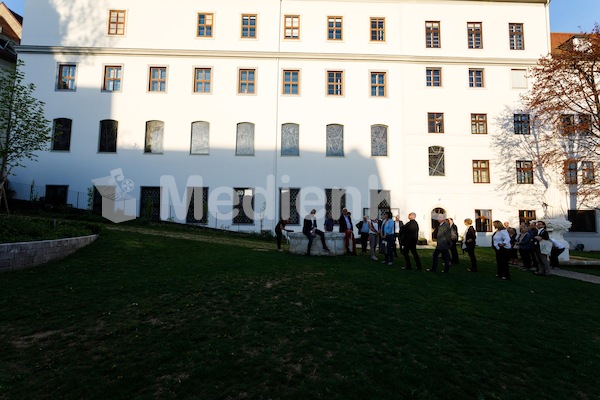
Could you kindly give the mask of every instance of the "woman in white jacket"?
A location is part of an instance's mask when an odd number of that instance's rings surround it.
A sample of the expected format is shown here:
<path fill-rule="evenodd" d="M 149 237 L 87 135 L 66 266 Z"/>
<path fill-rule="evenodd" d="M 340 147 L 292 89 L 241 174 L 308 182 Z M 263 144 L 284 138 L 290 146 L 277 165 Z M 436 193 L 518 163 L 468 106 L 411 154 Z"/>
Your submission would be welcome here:
<path fill-rule="evenodd" d="M 509 263 L 509 251 L 511 248 L 510 237 L 506 229 L 501 221 L 497 220 L 493 221 L 493 225 L 496 230 L 492 236 L 492 244 L 496 254 L 497 270 L 497 276 L 504 280 L 510 280 Z"/>

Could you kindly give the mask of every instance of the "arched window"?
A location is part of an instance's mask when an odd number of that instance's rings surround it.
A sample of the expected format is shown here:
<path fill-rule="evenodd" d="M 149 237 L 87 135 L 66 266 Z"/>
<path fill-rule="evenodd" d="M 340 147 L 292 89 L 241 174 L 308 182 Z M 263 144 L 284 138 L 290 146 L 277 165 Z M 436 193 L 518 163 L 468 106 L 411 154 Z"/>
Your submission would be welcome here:
<path fill-rule="evenodd" d="M 281 156 L 299 156 L 299 125 L 294 123 L 286 123 L 282 124 L 281 133 Z"/>
<path fill-rule="evenodd" d="M 100 126 L 99 147 L 98 151 L 101 152 L 113 153 L 117 151 L 117 143 L 118 121 L 109 119 L 100 121 Z"/>
<path fill-rule="evenodd" d="M 245 123 L 237 123 L 236 146 L 236 155 L 254 155 L 254 139 L 255 125 L 252 123 L 243 122 Z"/>
<path fill-rule="evenodd" d="M 207 155 L 209 154 L 209 123 L 204 121 L 197 121 L 191 123 L 191 137 L 190 154 Z"/>
<path fill-rule="evenodd" d="M 331 157 L 344 157 L 344 149 L 343 145 L 344 135 L 343 133 L 344 129 L 343 125 L 335 124 L 329 124 L 326 128 L 326 156 Z"/>
<path fill-rule="evenodd" d="M 67 118 L 58 118 L 53 120 L 53 128 L 52 151 L 69 151 L 70 149 L 71 132 L 72 126 L 72 120 Z"/>
<path fill-rule="evenodd" d="M 371 156 L 387 156 L 387 131 L 388 127 L 384 125 L 371 125 Z"/>
<path fill-rule="evenodd" d="M 163 144 L 164 126 L 164 122 L 156 120 L 146 121 L 146 126 L 145 147 L 144 152 L 146 153 L 163 154 Z"/>

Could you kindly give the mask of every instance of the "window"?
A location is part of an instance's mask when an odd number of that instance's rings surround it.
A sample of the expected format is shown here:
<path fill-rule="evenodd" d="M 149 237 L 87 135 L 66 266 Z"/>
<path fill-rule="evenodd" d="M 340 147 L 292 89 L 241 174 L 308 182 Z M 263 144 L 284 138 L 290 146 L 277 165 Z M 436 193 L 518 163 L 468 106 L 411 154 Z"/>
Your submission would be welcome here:
<path fill-rule="evenodd" d="M 473 160 L 472 164 L 473 170 L 473 183 L 490 183 L 489 160 Z"/>
<path fill-rule="evenodd" d="M 301 224 L 300 216 L 297 208 L 300 195 L 300 188 L 280 188 L 280 219 L 289 219 L 291 225 Z"/>
<path fill-rule="evenodd" d="M 150 67 L 149 92 L 166 92 L 167 67 Z"/>
<path fill-rule="evenodd" d="M 475 228 L 477 232 L 492 232 L 492 210 L 488 210 L 480 209 L 482 210 L 475 209 Z"/>
<path fill-rule="evenodd" d="M 524 32 L 522 23 L 509 23 L 509 34 L 510 50 L 524 50 Z"/>
<path fill-rule="evenodd" d="M 428 148 L 429 160 L 429 176 L 445 176 L 445 169 L 444 148 L 440 146 L 432 146 Z"/>
<path fill-rule="evenodd" d="M 146 122 L 146 127 L 145 144 L 144 153 L 159 154 L 163 154 L 163 144 L 164 126 L 164 122 L 156 120 L 151 120 Z"/>
<path fill-rule="evenodd" d="M 211 93 L 211 86 L 212 68 L 194 68 L 194 93 Z"/>
<path fill-rule="evenodd" d="M 210 123 L 203 121 L 196 121 L 191 123 L 191 135 L 190 154 L 199 155 L 209 155 L 209 141 Z"/>
<path fill-rule="evenodd" d="M 68 196 L 68 185 L 46 185 L 45 190 L 45 203 L 53 205 L 66 205 Z"/>
<path fill-rule="evenodd" d="M 343 96 L 343 71 L 327 71 L 327 94 L 333 96 Z"/>
<path fill-rule="evenodd" d="M 342 209 L 346 207 L 346 189 L 335 189 L 325 188 L 325 198 L 326 202 L 324 206 L 326 213 L 332 213 L 335 220 L 341 213 Z"/>
<path fill-rule="evenodd" d="M 125 34 L 126 12 L 125 10 L 109 10 L 108 31 L 108 35 L 121 36 Z"/>
<path fill-rule="evenodd" d="M 117 150 L 117 143 L 118 121 L 108 119 L 110 120 L 101 120 L 100 123 L 99 152 L 102 153 L 115 153 Z"/>
<path fill-rule="evenodd" d="M 582 161 L 581 164 L 582 180 L 582 184 L 595 184 L 595 182 L 594 163 L 589 161 Z"/>
<path fill-rule="evenodd" d="M 122 66 L 104 66 L 104 74 L 103 91 L 110 92 L 117 92 L 121 91 Z"/>
<path fill-rule="evenodd" d="M 441 85 L 441 68 L 426 68 L 426 86 L 431 87 L 440 87 Z"/>
<path fill-rule="evenodd" d="M 58 69 L 58 73 L 57 90 L 72 91 L 76 89 L 76 64 L 59 64 Z"/>
<path fill-rule="evenodd" d="M 371 92 L 371 97 L 386 97 L 386 72 L 370 72 L 371 80 L 370 84 Z"/>
<path fill-rule="evenodd" d="M 536 210 L 519 210 L 519 225 L 523 225 L 524 223 L 528 228 L 529 226 L 531 221 L 533 221 L 537 220 L 536 214 Z"/>
<path fill-rule="evenodd" d="M 250 188 L 234 188 L 233 221 L 234 224 L 253 224 L 254 222 L 253 216 L 254 204 L 254 189 Z"/>
<path fill-rule="evenodd" d="M 282 124 L 281 137 L 281 156 L 299 156 L 299 125 L 294 123 L 286 123 Z"/>
<path fill-rule="evenodd" d="M 371 125 L 371 156 L 375 157 L 378 156 L 387 156 L 387 138 L 388 136 L 387 131 L 388 127 L 384 125 Z"/>
<path fill-rule="evenodd" d="M 578 133 L 584 135 L 589 135 L 591 134 L 592 122 L 592 118 L 590 114 L 579 114 L 578 117 L 579 118 L 578 123 Z"/>
<path fill-rule="evenodd" d="M 512 88 L 515 89 L 527 89 L 528 87 L 527 79 L 526 70 L 522 69 L 511 69 L 511 78 Z"/>
<path fill-rule="evenodd" d="M 469 69 L 469 87 L 475 87 L 479 88 L 484 87 L 484 70 L 482 69 Z"/>
<path fill-rule="evenodd" d="M 283 70 L 283 94 L 294 95 L 299 95 L 299 74 L 300 74 L 299 70 Z"/>
<path fill-rule="evenodd" d="M 253 14 L 242 14 L 242 21 L 241 38 L 257 38 L 256 32 L 257 26 L 257 15 Z"/>
<path fill-rule="evenodd" d="M 517 184 L 533 184 L 533 161 L 518 160 L 516 161 L 517 179 Z"/>
<path fill-rule="evenodd" d="M 326 157 L 344 157 L 344 146 L 343 148 L 344 137 L 343 133 L 344 129 L 343 125 L 331 124 L 326 126 Z"/>
<path fill-rule="evenodd" d="M 577 184 L 578 182 L 577 171 L 577 160 L 572 159 L 564 161 L 564 166 L 565 184 Z"/>
<path fill-rule="evenodd" d="M 285 28 L 284 26 L 285 31 L 284 36 L 285 39 L 294 39 L 296 40 L 300 38 L 300 16 L 296 15 L 286 15 L 284 19 L 285 23 Z"/>
<path fill-rule="evenodd" d="M 55 151 L 70 151 L 70 144 L 72 124 L 72 120 L 65 118 L 59 118 L 53 120 L 53 127 L 52 150 Z"/>
<path fill-rule="evenodd" d="M 428 133 L 444 133 L 444 114 L 442 113 L 428 113 Z"/>
<path fill-rule="evenodd" d="M 211 13 L 198 13 L 197 18 L 198 25 L 197 28 L 197 37 L 209 37 L 209 38 L 213 37 L 213 27 L 214 15 Z"/>
<path fill-rule="evenodd" d="M 596 210 L 568 210 L 568 219 L 572 224 L 571 229 L 570 227 L 569 232 L 588 232 L 593 233 L 597 232 L 596 225 Z"/>
<path fill-rule="evenodd" d="M 487 134 L 487 114 L 471 114 L 471 133 L 474 134 Z"/>
<path fill-rule="evenodd" d="M 426 33 L 426 48 L 441 48 L 440 35 L 440 21 L 425 21 Z"/>
<path fill-rule="evenodd" d="M 530 118 L 529 114 L 514 114 L 513 119 L 514 117 L 514 133 L 517 134 L 530 134 Z"/>
<path fill-rule="evenodd" d="M 160 198 L 161 190 L 160 186 L 140 186 L 140 202 L 139 200 L 140 207 L 140 218 L 143 220 L 160 221 Z"/>
<path fill-rule="evenodd" d="M 191 196 L 186 217 L 186 223 L 197 223 L 204 224 L 208 223 L 208 213 L 209 187 L 188 187 L 187 189 L 191 192 Z"/>
<path fill-rule="evenodd" d="M 375 189 L 371 189 L 369 192 L 369 206 L 370 204 L 369 214 L 373 215 L 374 213 L 378 218 L 382 218 L 385 213 L 391 210 L 391 192 L 388 190 Z M 375 212 L 371 211 L 372 208 L 378 210 Z"/>
<path fill-rule="evenodd" d="M 482 22 L 467 22 L 468 48 L 471 49 L 483 49 L 482 38 Z"/>
<path fill-rule="evenodd" d="M 343 24 L 343 18 L 335 16 L 328 16 L 328 40 L 342 40 L 343 36 L 342 34 Z"/>
<path fill-rule="evenodd" d="M 385 41 L 385 18 L 372 17 L 370 20 L 370 31 L 371 35 L 370 40 L 373 41 Z"/>
<path fill-rule="evenodd" d="M 236 140 L 236 156 L 250 156 L 254 155 L 254 145 L 255 125 L 252 123 L 237 123 Z"/>
<path fill-rule="evenodd" d="M 239 69 L 239 77 L 238 94 L 255 94 L 255 83 L 256 83 L 255 79 L 256 69 Z"/>
<path fill-rule="evenodd" d="M 562 114 L 560 118 L 560 129 L 562 134 L 565 135 L 571 135 L 575 133 L 576 131 L 575 119 L 575 115 L 573 114 Z"/>

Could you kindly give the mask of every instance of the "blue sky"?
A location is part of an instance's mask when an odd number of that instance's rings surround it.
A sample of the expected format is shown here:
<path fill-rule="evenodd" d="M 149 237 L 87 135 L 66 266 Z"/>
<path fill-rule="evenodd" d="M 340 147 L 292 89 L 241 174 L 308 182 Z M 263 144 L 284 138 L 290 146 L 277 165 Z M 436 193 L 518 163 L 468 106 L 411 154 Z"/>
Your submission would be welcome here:
<path fill-rule="evenodd" d="M 593 27 L 595 22 L 600 22 L 600 0 L 551 0 L 550 7 L 550 23 L 552 32 L 567 32 L 578 33 L 582 31 L 589 32 Z M 23 5 L 25 0 L 0 0 L 4 2 L 8 7 L 19 14 L 23 15 Z M 28 0 L 30 2 L 37 0 Z"/>

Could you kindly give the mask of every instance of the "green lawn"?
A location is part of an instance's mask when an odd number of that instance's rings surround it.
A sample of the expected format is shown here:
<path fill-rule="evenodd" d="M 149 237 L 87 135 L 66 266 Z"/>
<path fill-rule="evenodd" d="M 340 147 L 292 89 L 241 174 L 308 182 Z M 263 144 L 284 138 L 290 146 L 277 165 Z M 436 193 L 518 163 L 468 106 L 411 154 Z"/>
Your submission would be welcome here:
<path fill-rule="evenodd" d="M 273 251 L 276 245 L 238 235 L 205 235 L 199 230 L 166 231 L 167 236 L 157 236 L 146 231 L 104 230 L 97 241 L 67 259 L 30 270 L 0 274 L 0 399 L 481 399 L 600 399 L 598 376 L 600 365 L 600 286 L 558 277 L 542 278 L 512 268 L 513 281 L 498 281 L 489 248 L 476 250 L 482 262 L 478 273 L 466 273 L 466 258 L 448 274 L 407 271 L 373 262 L 367 256 L 312 258 Z M 421 251 L 426 266 L 431 262 L 431 250 Z"/>

